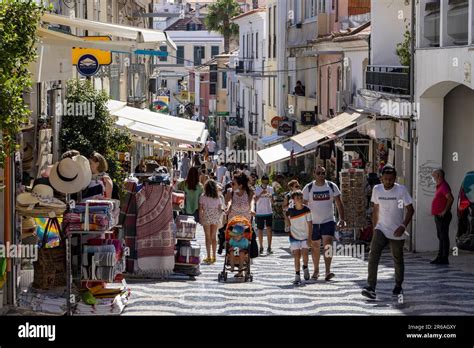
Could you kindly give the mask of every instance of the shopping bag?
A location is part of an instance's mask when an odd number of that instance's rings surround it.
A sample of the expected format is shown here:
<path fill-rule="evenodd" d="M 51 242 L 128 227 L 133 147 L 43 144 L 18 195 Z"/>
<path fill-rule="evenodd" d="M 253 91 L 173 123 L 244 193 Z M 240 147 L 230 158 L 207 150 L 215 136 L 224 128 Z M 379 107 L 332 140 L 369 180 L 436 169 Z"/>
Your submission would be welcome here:
<path fill-rule="evenodd" d="M 33 263 L 34 269 L 34 274 L 33 287 L 37 289 L 42 289 L 44 290 L 56 287 L 66 286 L 67 279 L 66 256 L 66 248 L 65 237 L 60 226 L 57 218 L 52 218 L 48 220 L 43 236 L 43 247 L 38 250 L 38 259 Z M 60 234 L 60 245 L 54 248 L 45 248 L 48 239 L 47 238 L 48 234 L 53 227 L 57 228 Z"/>

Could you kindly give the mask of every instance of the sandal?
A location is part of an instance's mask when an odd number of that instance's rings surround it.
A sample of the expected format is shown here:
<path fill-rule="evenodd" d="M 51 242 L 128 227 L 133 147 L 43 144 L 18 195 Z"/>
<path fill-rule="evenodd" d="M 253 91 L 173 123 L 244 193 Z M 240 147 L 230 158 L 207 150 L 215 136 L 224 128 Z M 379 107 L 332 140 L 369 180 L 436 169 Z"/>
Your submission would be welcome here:
<path fill-rule="evenodd" d="M 325 281 L 329 281 L 335 277 L 335 274 L 331 272 L 332 273 L 327 274 L 325 278 Z"/>
<path fill-rule="evenodd" d="M 203 264 L 204 263 L 210 264 L 212 259 L 210 258 L 206 258 L 203 260 Z"/>
<path fill-rule="evenodd" d="M 240 272 L 238 273 L 233 277 L 238 278 L 242 278 L 245 276 Z"/>
<path fill-rule="evenodd" d="M 319 278 L 319 273 L 314 272 L 312 278 L 314 280 L 318 280 Z"/>
<path fill-rule="evenodd" d="M 214 264 L 216 262 L 216 258 L 212 257 L 211 259 L 210 257 L 210 263 Z"/>

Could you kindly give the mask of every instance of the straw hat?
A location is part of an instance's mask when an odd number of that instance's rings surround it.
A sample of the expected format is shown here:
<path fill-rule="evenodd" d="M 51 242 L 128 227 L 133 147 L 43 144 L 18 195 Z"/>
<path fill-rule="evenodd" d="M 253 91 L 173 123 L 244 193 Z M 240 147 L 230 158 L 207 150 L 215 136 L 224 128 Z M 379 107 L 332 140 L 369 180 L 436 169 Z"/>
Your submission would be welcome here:
<path fill-rule="evenodd" d="M 24 217 L 22 221 L 22 232 L 21 236 L 23 245 L 24 244 L 37 244 L 38 240 L 38 238 L 36 234 L 37 225 L 34 218 L 32 217 Z"/>
<path fill-rule="evenodd" d="M 49 177 L 51 185 L 59 192 L 66 194 L 70 194 L 79 192 L 89 185 L 91 177 L 91 172 L 90 167 L 86 158 L 80 158 L 84 156 L 76 156 L 73 158 L 65 158 L 54 164 Z M 87 166 L 84 160 L 84 159 L 87 161 Z"/>
<path fill-rule="evenodd" d="M 39 184 L 33 187 L 33 192 L 29 193 L 22 193 L 17 196 L 17 203 L 22 206 L 27 206 L 34 205 L 38 204 L 43 207 L 58 208 L 66 208 L 65 203 L 54 197 L 54 193 L 53 188 L 47 185 Z"/>

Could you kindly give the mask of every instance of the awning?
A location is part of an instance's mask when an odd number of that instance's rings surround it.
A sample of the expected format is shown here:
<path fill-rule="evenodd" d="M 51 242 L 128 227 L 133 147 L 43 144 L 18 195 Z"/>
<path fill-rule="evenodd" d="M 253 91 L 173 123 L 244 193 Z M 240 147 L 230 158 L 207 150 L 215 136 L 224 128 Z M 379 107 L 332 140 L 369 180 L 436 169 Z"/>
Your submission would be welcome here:
<path fill-rule="evenodd" d="M 277 132 L 274 133 L 268 136 L 260 138 L 258 142 L 259 144 L 260 145 L 265 147 L 273 143 L 278 142 L 285 138 L 284 136 L 279 136 Z"/>
<path fill-rule="evenodd" d="M 181 144 L 192 144 L 198 146 L 204 146 L 209 134 L 207 129 L 205 129 L 205 123 L 153 112 L 145 109 L 140 109 L 126 106 L 124 102 L 110 100 L 107 104 L 108 109 L 111 114 L 117 118 L 116 123 L 116 127 L 129 129 L 134 135 L 159 141 L 174 142 Z"/>
<path fill-rule="evenodd" d="M 165 44 L 175 50 L 177 49 L 176 45 L 168 36 L 165 32 L 158 30 L 153 30 L 128 26 L 100 22 L 84 19 L 70 17 L 47 13 L 42 16 L 42 21 L 44 22 L 72 27 L 104 34 L 133 40 L 138 44 L 145 44 L 140 46 L 140 48 L 153 48 L 160 44 Z"/>
<path fill-rule="evenodd" d="M 292 154 L 295 156 L 303 153 L 307 150 L 301 146 L 294 141 L 290 140 L 290 141 L 270 147 L 266 149 L 257 152 L 259 164 L 263 168 L 273 163 L 277 163 L 291 158 Z"/>
<path fill-rule="evenodd" d="M 133 42 L 127 41 L 94 41 L 86 40 L 80 37 L 63 33 L 41 27 L 37 29 L 37 36 L 39 37 L 42 44 L 60 46 L 71 47 L 91 48 L 95 49 L 123 51 L 132 53 L 135 50 Z"/>
<path fill-rule="evenodd" d="M 293 156 L 300 156 L 305 154 L 310 151 L 314 151 L 318 146 L 328 142 L 336 138 L 344 135 L 375 120 L 375 118 L 368 114 L 363 114 L 359 112 L 351 111 L 339 115 L 323 123 L 297 135 L 291 137 L 290 141 L 270 147 L 266 149 L 257 152 L 259 164 L 264 167 L 268 165 L 288 160 Z"/>
<path fill-rule="evenodd" d="M 356 112 L 345 112 L 325 122 L 306 131 L 292 137 L 295 142 L 307 149 L 315 148 L 317 145 L 328 138 L 338 136 L 341 131 L 343 132 L 349 128 L 352 130 L 363 124 L 358 125 L 358 122 L 367 120 L 367 114 L 363 114 Z M 373 120 L 370 118 L 369 122 Z M 363 122 L 364 124 L 368 122 Z"/>

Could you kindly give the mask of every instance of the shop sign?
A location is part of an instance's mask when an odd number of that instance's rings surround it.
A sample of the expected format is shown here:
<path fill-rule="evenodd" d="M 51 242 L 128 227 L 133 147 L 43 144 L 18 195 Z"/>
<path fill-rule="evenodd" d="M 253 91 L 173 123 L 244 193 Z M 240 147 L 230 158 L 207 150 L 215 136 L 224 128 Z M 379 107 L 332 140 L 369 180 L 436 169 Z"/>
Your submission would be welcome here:
<path fill-rule="evenodd" d="M 78 71 L 81 75 L 86 76 L 91 76 L 95 75 L 98 71 L 100 67 L 100 65 L 96 57 L 90 54 L 85 54 L 78 59 L 77 68 Z"/>
<path fill-rule="evenodd" d="M 301 124 L 304 125 L 314 125 L 316 120 L 316 113 L 313 111 L 302 111 L 301 114 Z"/>
<path fill-rule="evenodd" d="M 278 135 L 281 136 L 289 136 L 293 135 L 294 125 L 292 121 L 281 121 L 279 122 L 278 131 Z"/>
<path fill-rule="evenodd" d="M 97 60 L 99 65 L 110 65 L 112 62 L 112 55 L 111 51 L 106 51 L 104 50 L 87 48 L 73 47 L 72 50 L 72 65 L 78 65 L 79 59 L 83 56 L 87 54 L 94 56 Z M 108 36 L 88 36 L 86 37 L 81 37 L 82 39 L 90 41 L 111 41 L 112 39 Z"/>
<path fill-rule="evenodd" d="M 229 116 L 229 112 L 228 111 L 226 112 L 217 112 L 217 116 L 219 116 L 224 117 Z"/>
<path fill-rule="evenodd" d="M 274 117 L 273 117 L 271 121 L 271 125 L 274 129 L 278 129 L 279 125 L 279 124 L 283 119 L 282 117 L 278 116 Z"/>

